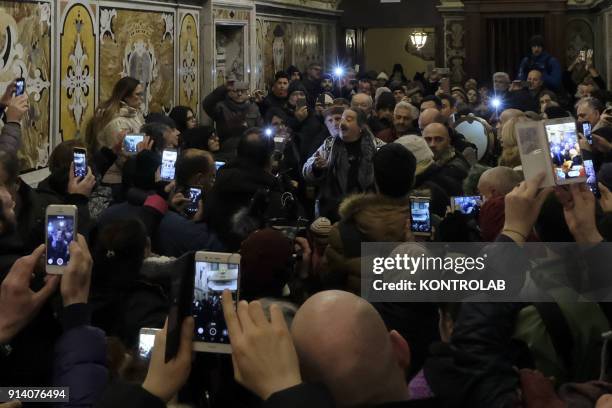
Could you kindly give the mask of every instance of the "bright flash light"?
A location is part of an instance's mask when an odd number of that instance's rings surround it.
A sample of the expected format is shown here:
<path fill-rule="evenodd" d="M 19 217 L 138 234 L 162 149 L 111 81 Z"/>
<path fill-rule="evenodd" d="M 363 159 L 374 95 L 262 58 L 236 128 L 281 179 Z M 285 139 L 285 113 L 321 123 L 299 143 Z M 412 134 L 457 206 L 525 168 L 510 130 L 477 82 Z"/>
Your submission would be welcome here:
<path fill-rule="evenodd" d="M 266 128 L 265 131 L 266 136 L 272 136 L 273 132 L 271 128 Z"/>
<path fill-rule="evenodd" d="M 493 98 L 491 102 L 492 106 L 496 109 L 498 109 L 501 105 L 501 100 L 498 98 Z"/>
<path fill-rule="evenodd" d="M 335 75 L 338 77 L 339 77 L 343 76 L 344 72 L 344 69 L 341 67 L 336 67 L 334 70 Z"/>

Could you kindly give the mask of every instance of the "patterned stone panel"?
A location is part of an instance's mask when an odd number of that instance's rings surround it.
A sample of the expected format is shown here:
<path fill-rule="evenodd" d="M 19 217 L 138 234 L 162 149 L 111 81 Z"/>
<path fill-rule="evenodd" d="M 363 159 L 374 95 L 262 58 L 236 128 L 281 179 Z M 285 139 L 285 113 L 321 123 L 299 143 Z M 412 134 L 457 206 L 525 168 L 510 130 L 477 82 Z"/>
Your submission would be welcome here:
<path fill-rule="evenodd" d="M 285 70 L 292 62 L 292 48 L 293 44 L 291 40 L 291 24 L 274 21 L 267 21 L 268 29 L 264 41 L 263 55 L 264 69 L 264 79 L 266 84 L 271 84 L 275 73 L 280 70 Z"/>
<path fill-rule="evenodd" d="M 78 3 L 71 6 L 64 19 L 60 35 L 60 79 L 61 83 L 60 92 L 59 131 L 63 141 L 75 138 L 79 138 L 84 135 L 86 124 L 93 115 L 95 100 L 95 85 L 94 78 L 95 74 L 96 42 L 94 21 L 87 6 Z"/>
<path fill-rule="evenodd" d="M 145 100 L 143 108 L 143 112 L 168 112 L 174 105 L 174 78 L 175 74 L 174 51 L 175 30 L 174 25 L 174 12 L 164 12 L 133 10 L 101 7 L 100 12 L 100 101 L 106 100 L 111 94 L 114 84 L 121 78 L 125 76 L 131 76 L 139 79 L 145 88 Z"/>
<path fill-rule="evenodd" d="M 179 105 L 190 106 L 195 113 L 199 112 L 199 68 L 200 49 L 199 42 L 199 28 L 196 18 L 191 14 L 185 14 L 182 18 L 181 22 L 179 42 Z"/>
<path fill-rule="evenodd" d="M 324 55 L 322 39 L 323 39 L 323 27 L 320 25 L 295 22 L 293 28 L 294 64 L 302 71 L 304 71 L 310 63 L 324 63 Z"/>
<path fill-rule="evenodd" d="M 4 92 L 7 85 L 16 77 L 24 77 L 26 82 L 26 91 L 29 95 L 30 107 L 23 120 L 22 135 L 23 145 L 18 154 L 21 162 L 22 169 L 33 169 L 46 166 L 48 159 L 49 149 L 51 114 L 50 94 L 51 80 L 51 23 L 53 16 L 53 9 L 51 3 L 45 2 L 11 1 L 0 1 L 0 92 Z"/>
<path fill-rule="evenodd" d="M 461 18 L 446 18 L 444 21 L 445 57 L 446 67 L 450 68 L 450 78 L 452 84 L 462 84 L 466 79 L 466 73 L 464 69 L 464 65 L 466 56 L 465 45 L 465 27 L 464 25 L 465 21 Z"/>

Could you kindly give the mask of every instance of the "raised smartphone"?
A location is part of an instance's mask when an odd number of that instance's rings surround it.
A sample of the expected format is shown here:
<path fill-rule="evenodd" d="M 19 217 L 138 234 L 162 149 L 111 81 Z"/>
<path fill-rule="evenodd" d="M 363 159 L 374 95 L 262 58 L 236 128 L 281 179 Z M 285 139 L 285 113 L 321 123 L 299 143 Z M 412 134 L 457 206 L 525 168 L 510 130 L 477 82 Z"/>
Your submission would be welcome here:
<path fill-rule="evenodd" d="M 46 210 L 46 272 L 49 274 L 63 274 L 65 269 L 68 264 L 70 259 L 69 250 L 69 246 L 72 241 L 76 239 L 77 223 L 77 207 L 73 205 L 49 205 Z"/>

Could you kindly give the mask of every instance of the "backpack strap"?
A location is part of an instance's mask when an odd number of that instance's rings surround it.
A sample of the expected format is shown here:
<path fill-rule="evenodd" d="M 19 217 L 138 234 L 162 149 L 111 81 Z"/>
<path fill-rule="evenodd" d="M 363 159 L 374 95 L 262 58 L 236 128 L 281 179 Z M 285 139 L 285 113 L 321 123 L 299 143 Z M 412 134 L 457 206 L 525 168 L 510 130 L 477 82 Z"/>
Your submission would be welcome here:
<path fill-rule="evenodd" d="M 557 355 L 563 363 L 568 373 L 572 372 L 573 365 L 572 360 L 572 353 L 574 346 L 574 339 L 570 328 L 561 309 L 557 303 L 553 302 L 538 302 L 533 304 L 542 319 Z"/>
<path fill-rule="evenodd" d="M 361 243 L 363 239 L 363 234 L 359 230 L 354 220 L 344 220 L 339 222 L 338 226 L 343 247 L 344 253 L 347 258 L 355 258 L 361 256 Z"/>

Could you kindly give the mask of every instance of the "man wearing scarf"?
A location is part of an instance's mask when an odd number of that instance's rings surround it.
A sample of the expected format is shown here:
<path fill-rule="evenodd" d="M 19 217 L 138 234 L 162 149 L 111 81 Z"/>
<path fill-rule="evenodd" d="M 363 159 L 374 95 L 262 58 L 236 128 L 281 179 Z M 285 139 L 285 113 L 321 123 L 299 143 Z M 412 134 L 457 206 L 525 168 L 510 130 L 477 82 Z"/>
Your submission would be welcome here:
<path fill-rule="evenodd" d="M 217 88 L 203 100 L 203 108 L 209 117 L 214 120 L 220 143 L 220 150 L 219 155 L 227 160 L 235 156 L 236 147 L 241 135 L 249 128 L 263 126 L 263 121 L 258 106 L 250 101 L 249 88 L 249 84 L 245 82 L 238 82 L 233 78 L 229 78 L 226 84 Z"/>
<path fill-rule="evenodd" d="M 308 159 L 303 168 L 303 175 L 306 180 L 319 185 L 319 194 L 317 202 L 316 215 L 326 217 L 334 222 L 338 220 L 338 208 L 341 201 L 350 194 L 375 191 L 375 186 L 373 173 L 372 160 L 375 152 L 385 143 L 374 137 L 367 126 L 367 118 L 364 112 L 356 108 L 350 108 L 343 112 L 339 135 L 328 137 L 314 154 Z"/>

